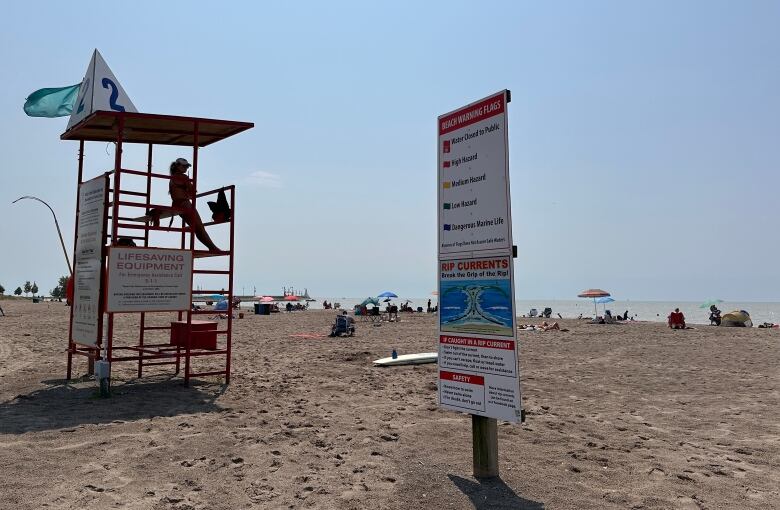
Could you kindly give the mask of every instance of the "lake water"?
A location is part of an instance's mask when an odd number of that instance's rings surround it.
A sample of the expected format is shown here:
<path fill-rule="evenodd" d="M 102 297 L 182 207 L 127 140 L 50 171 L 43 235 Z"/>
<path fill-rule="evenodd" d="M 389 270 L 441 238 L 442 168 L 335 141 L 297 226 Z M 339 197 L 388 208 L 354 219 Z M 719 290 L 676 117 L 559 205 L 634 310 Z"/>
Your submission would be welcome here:
<path fill-rule="evenodd" d="M 622 315 L 627 310 L 630 316 L 636 316 L 636 320 L 665 322 L 669 313 L 677 307 L 683 312 L 688 322 L 694 324 L 708 324 L 709 310 L 699 308 L 700 303 L 679 301 L 680 302 L 648 301 L 627 301 L 617 300 L 605 306 L 615 315 Z M 593 300 L 582 299 L 578 300 L 516 300 L 517 315 L 521 316 L 528 313 L 531 308 L 535 308 L 540 312 L 546 307 L 552 308 L 554 318 L 559 313 L 565 318 L 576 318 L 581 314 L 586 317 L 592 316 L 594 312 Z M 717 306 L 724 313 L 734 310 L 747 310 L 756 326 L 764 322 L 780 323 L 780 303 L 766 302 L 724 302 Z M 366 298 L 326 297 L 316 297 L 317 301 L 310 303 L 310 308 L 322 309 L 322 300 L 341 303 L 342 308 L 351 309 Z M 425 309 L 429 298 L 408 298 L 414 309 L 419 306 Z M 604 305 L 598 304 L 599 315 L 603 315 Z M 396 305 L 408 299 L 392 299 Z M 437 296 L 431 298 L 433 306 L 437 303 Z"/>

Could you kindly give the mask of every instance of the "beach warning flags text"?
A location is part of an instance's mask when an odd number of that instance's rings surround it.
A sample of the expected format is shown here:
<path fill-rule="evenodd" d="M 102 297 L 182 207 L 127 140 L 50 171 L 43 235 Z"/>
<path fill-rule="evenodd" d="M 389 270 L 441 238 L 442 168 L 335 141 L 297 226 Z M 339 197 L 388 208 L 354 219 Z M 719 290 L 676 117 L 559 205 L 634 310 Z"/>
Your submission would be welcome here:
<path fill-rule="evenodd" d="M 66 129 L 69 129 L 95 111 L 137 112 L 136 108 L 119 82 L 97 49 L 95 49 L 83 80 L 80 87 L 78 96 Z"/>

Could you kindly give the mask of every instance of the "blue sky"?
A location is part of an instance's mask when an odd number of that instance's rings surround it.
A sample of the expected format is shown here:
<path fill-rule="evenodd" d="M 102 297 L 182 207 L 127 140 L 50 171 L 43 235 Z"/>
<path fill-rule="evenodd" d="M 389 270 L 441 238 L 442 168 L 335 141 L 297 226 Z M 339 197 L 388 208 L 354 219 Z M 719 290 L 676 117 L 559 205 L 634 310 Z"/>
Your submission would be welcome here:
<path fill-rule="evenodd" d="M 20 107 L 32 90 L 80 82 L 94 47 L 98 48 L 140 111 L 254 121 L 256 129 L 201 151 L 200 187 L 238 184 L 236 291 L 278 292 L 283 285 L 305 286 L 320 296 L 358 296 L 392 290 L 403 296 L 425 296 L 436 287 L 436 116 L 504 88 L 512 90 L 509 125 L 514 240 L 520 250 L 516 271 L 517 298 L 572 298 L 585 287 L 603 287 L 626 299 L 680 299 L 777 300 L 780 276 L 777 265 L 780 176 L 780 128 L 779 3 L 770 1 L 632 2 L 314 2 L 261 4 L 253 2 L 138 2 L 128 3 L 80 2 L 63 9 L 61 3 L 45 2 L 34 13 L 25 2 L 4 2 L 0 28 L 0 63 L 4 69 L 0 99 L 0 151 L 2 155 L 0 284 L 11 290 L 28 278 L 48 291 L 66 270 L 48 211 L 36 203 L 9 204 L 21 195 L 34 194 L 50 202 L 60 216 L 68 245 L 72 246 L 77 143 L 58 140 L 68 120 L 27 118 Z M 112 166 L 111 146 L 89 144 L 86 169 L 93 175 Z M 178 153 L 161 151 L 155 166 L 162 171 Z"/>

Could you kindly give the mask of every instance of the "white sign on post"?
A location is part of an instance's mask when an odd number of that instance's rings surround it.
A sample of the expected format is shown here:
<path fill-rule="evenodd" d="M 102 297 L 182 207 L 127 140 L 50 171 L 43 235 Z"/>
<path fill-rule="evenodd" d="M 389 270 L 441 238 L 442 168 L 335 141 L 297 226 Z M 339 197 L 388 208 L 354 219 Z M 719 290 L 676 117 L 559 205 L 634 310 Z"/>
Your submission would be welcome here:
<path fill-rule="evenodd" d="M 100 295 L 102 272 L 102 251 L 105 235 L 105 224 L 104 220 L 108 186 L 107 176 L 103 175 L 81 184 L 79 188 L 79 209 L 74 270 L 74 294 L 72 306 L 71 334 L 74 342 L 86 345 L 96 345 L 100 337 L 99 325 L 101 312 L 100 307 Z"/>
<path fill-rule="evenodd" d="M 439 314 L 439 403 L 442 408 L 515 422 L 521 420 L 521 410 L 515 316 L 514 287 L 508 159 L 507 109 L 509 91 L 503 91 L 438 118 L 438 246 Z"/>
<path fill-rule="evenodd" d="M 137 112 L 137 110 L 119 82 L 99 52 L 95 49 L 80 87 L 77 100 L 67 126 L 68 130 L 95 111 Z"/>
<path fill-rule="evenodd" d="M 191 298 L 193 263 L 192 251 L 154 248 L 111 247 L 108 259 L 108 287 L 106 312 L 126 312 L 182 311 L 190 309 L 192 303 Z"/>
<path fill-rule="evenodd" d="M 439 117 L 438 181 L 439 185 L 439 255 L 468 253 L 474 251 L 511 249 L 511 238 L 506 110 L 507 92 L 505 91 Z"/>

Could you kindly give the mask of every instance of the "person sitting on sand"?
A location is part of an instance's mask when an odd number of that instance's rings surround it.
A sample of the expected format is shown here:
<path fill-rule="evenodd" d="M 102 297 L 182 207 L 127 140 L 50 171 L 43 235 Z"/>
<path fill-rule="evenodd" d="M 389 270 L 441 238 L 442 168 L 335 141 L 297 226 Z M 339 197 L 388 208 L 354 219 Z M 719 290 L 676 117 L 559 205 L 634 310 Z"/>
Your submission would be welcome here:
<path fill-rule="evenodd" d="M 352 336 L 355 332 L 355 323 L 354 318 L 349 316 L 345 309 L 342 314 L 337 316 L 335 322 L 332 326 L 331 332 L 329 336 L 333 337 L 343 335 L 341 334 Z"/>
<path fill-rule="evenodd" d="M 670 313 L 668 317 L 668 324 L 669 328 L 674 329 L 686 329 L 685 318 L 683 313 L 679 311 L 679 308 L 675 308 L 674 312 Z"/>
<path fill-rule="evenodd" d="M 193 205 L 190 199 L 195 195 L 195 191 L 192 181 L 186 174 L 191 165 L 185 158 L 177 158 L 170 166 L 170 172 L 171 178 L 169 182 L 169 193 L 172 199 L 172 207 L 182 210 L 180 216 L 184 219 L 185 223 L 193 228 L 196 237 L 207 247 L 209 251 L 216 252 L 220 251 L 211 239 L 206 231 L 199 214 Z"/>

